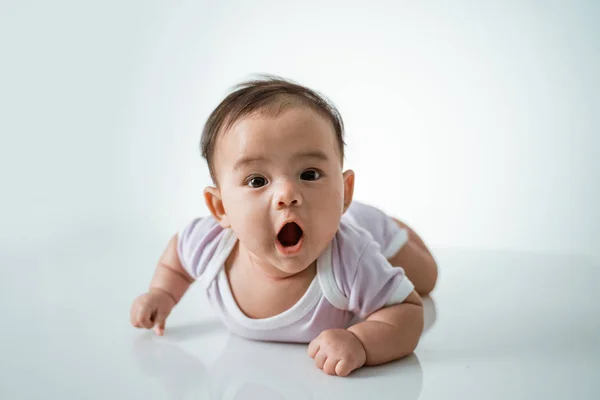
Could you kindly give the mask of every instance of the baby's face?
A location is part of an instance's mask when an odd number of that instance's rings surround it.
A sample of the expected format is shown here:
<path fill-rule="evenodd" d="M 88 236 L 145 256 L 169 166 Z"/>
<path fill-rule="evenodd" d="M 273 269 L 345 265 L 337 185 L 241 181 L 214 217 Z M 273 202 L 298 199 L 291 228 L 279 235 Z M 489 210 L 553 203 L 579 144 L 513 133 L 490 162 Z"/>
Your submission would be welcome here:
<path fill-rule="evenodd" d="M 219 183 L 220 195 L 225 212 L 221 225 L 231 227 L 240 241 L 248 250 L 254 264 L 259 266 L 269 274 L 280 277 L 293 275 L 305 269 L 322 253 L 337 231 L 344 207 L 351 200 L 353 187 L 353 171 L 347 171 L 342 175 L 341 159 L 334 131 L 330 123 L 312 110 L 302 107 L 292 107 L 275 117 L 257 115 L 242 119 L 220 137 L 216 145 L 215 168 Z M 298 230 L 293 224 L 281 230 L 287 220 L 295 220 L 302 229 Z"/>

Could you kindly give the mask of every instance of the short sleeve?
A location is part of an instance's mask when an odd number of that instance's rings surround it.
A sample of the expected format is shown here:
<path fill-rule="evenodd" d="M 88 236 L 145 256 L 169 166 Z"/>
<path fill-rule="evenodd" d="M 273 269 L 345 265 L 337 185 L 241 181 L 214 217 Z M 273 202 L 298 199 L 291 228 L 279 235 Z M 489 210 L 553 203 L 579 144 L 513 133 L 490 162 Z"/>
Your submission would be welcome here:
<path fill-rule="evenodd" d="M 382 253 L 377 242 L 371 242 L 365 248 L 358 260 L 354 276 L 351 280 L 348 298 L 348 309 L 360 318 L 364 319 L 377 310 L 390 305 L 402 303 L 414 289 L 414 285 L 405 275 L 404 270 L 400 267 L 392 266 Z"/>
<path fill-rule="evenodd" d="M 181 264 L 188 274 L 195 279 L 200 278 L 208 266 L 217 249 L 223 230 L 213 217 L 200 217 L 194 219 L 178 232 L 177 239 L 177 251 L 179 258 Z"/>
<path fill-rule="evenodd" d="M 408 241 L 408 233 L 406 229 L 402 228 L 390 217 L 385 213 L 376 207 L 355 201 L 353 201 L 343 217 L 365 229 L 380 246 L 381 253 L 388 259 L 394 256 Z"/>

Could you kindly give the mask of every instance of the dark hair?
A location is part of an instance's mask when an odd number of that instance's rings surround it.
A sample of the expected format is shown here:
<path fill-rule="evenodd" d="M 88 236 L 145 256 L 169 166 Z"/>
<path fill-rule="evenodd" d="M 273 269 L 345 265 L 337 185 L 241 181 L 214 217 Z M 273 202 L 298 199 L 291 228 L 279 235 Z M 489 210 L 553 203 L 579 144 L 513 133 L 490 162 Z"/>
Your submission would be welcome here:
<path fill-rule="evenodd" d="M 203 130 L 200 144 L 202 156 L 206 159 L 213 182 L 217 184 L 216 176 L 213 163 L 214 159 L 215 146 L 218 136 L 229 129 L 234 124 L 241 119 L 252 114 L 259 113 L 271 116 L 277 116 L 286 108 L 299 105 L 309 107 L 331 122 L 335 132 L 342 163 L 344 158 L 344 127 L 342 117 L 334 105 L 326 98 L 313 90 L 282 78 L 273 76 L 263 76 L 259 79 L 244 82 L 234 86 L 234 91 L 227 96 L 208 117 Z"/>

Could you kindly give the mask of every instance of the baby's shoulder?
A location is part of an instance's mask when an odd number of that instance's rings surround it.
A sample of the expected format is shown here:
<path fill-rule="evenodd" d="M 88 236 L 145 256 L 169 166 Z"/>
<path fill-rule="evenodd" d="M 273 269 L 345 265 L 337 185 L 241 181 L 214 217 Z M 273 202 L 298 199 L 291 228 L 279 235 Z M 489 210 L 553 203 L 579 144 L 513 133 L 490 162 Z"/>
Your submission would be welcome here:
<path fill-rule="evenodd" d="M 338 230 L 334 238 L 334 244 L 337 250 L 338 254 L 347 260 L 357 260 L 362 256 L 365 251 L 377 252 L 381 252 L 379 244 L 373 237 L 369 231 L 354 221 L 347 219 L 345 220 L 341 220 Z M 344 266 L 348 266 L 345 262 Z"/>
<path fill-rule="evenodd" d="M 190 247 L 195 249 L 199 246 L 203 248 L 210 246 L 210 244 L 218 241 L 224 230 L 212 216 L 203 216 L 194 218 L 187 222 L 184 226 L 178 233 L 178 243 L 180 247 Z"/>
<path fill-rule="evenodd" d="M 382 252 L 379 244 L 369 233 L 359 226 L 349 223 L 341 223 L 332 245 L 331 268 L 335 285 L 329 284 L 333 279 L 322 279 L 325 283 L 324 293 L 331 304 L 338 308 L 351 311 L 361 318 L 364 318 L 385 305 L 400 303 L 411 293 L 414 287 L 410 281 L 404 277 L 403 269 L 392 266 Z"/>
<path fill-rule="evenodd" d="M 341 250 L 351 253 L 361 252 L 368 242 L 373 240 L 372 236 L 367 230 L 351 219 L 341 219 L 338 229 L 334 238 Z"/>
<path fill-rule="evenodd" d="M 196 217 L 190 221 L 178 232 L 177 239 L 177 249 L 179 258 L 183 267 L 192 277 L 196 278 L 200 277 L 207 267 L 212 259 L 219 251 L 219 246 L 222 241 L 223 236 L 226 232 L 212 216 Z"/>
<path fill-rule="evenodd" d="M 381 259 L 381 249 L 379 244 L 367 230 L 349 220 L 342 220 L 332 242 L 332 257 L 331 264 L 336 280 L 342 291 L 350 285 L 356 275 L 358 269 L 366 260 L 375 259 L 383 264 L 384 260 Z"/>

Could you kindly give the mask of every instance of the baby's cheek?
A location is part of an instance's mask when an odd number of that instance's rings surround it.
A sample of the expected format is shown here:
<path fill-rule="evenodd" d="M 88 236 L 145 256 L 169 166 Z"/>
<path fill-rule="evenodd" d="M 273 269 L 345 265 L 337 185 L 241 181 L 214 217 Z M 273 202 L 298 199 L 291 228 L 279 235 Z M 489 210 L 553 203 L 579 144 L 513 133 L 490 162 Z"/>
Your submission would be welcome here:
<path fill-rule="evenodd" d="M 246 242 L 248 247 L 252 246 L 255 250 L 266 245 L 266 241 L 270 241 L 273 229 L 267 225 L 268 218 L 264 217 L 257 213 L 248 212 L 243 215 L 240 215 L 240 222 L 237 229 L 238 237 Z"/>
<path fill-rule="evenodd" d="M 338 229 L 341 216 L 341 212 L 335 207 L 328 207 L 326 212 L 321 213 L 316 219 L 317 221 L 318 231 L 321 236 L 321 239 L 328 241 L 334 236 Z"/>

